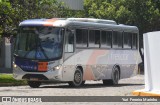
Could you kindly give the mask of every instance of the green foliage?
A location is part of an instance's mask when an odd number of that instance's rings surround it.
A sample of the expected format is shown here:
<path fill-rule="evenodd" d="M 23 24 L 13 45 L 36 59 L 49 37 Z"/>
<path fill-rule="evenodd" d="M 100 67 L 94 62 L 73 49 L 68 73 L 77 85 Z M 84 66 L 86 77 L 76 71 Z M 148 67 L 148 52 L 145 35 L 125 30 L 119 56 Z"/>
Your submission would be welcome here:
<path fill-rule="evenodd" d="M 140 44 L 142 47 L 142 34 L 146 32 L 158 30 L 160 30 L 160 0 L 84 0 L 84 10 L 82 11 L 76 11 L 67 9 L 63 3 L 59 3 L 55 0 L 0 0 L 0 33 L 6 32 L 10 32 L 10 31 L 18 26 L 19 22 L 26 19 L 43 18 L 64 17 L 62 18 L 69 17 L 84 17 L 108 19 L 115 20 L 117 23 L 122 24 L 134 25 L 138 27 L 140 31 Z"/>
<path fill-rule="evenodd" d="M 140 45 L 142 48 L 143 41 L 142 34 L 151 31 L 160 30 L 160 0 L 84 0 L 84 11 L 85 17 L 101 18 L 105 19 L 109 19 L 116 20 L 118 24 L 119 23 L 123 24 L 134 25 L 138 27 L 140 31 Z"/>
<path fill-rule="evenodd" d="M 1 0 L 0 3 L 0 33 L 11 33 L 12 29 L 16 28 L 19 25 L 20 21 L 28 19 L 41 18 L 46 18 L 61 17 L 65 17 L 65 15 L 67 15 L 66 11 L 70 11 L 61 3 L 59 3 L 55 0 Z"/>
<path fill-rule="evenodd" d="M 8 30 L 8 29 L 10 26 L 12 22 L 12 20 L 10 16 L 8 15 L 12 14 L 12 11 L 10 3 L 4 0 L 1 0 L 0 5 L 1 10 L 0 11 L 0 33 L 2 33 L 4 31 Z"/>
<path fill-rule="evenodd" d="M 25 85 L 28 83 L 26 81 L 22 80 L 16 80 L 14 79 L 12 74 L 0 74 L 0 87 L 1 85 L 4 86 L 9 85 L 9 86 L 13 85 L 11 86 L 16 85 Z"/>

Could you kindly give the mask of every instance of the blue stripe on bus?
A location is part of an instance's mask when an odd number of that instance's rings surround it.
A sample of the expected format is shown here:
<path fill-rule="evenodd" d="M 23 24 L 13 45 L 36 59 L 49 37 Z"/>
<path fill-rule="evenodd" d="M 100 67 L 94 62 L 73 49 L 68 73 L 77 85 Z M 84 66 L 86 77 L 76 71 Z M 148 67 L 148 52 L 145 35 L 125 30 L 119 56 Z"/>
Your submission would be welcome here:
<path fill-rule="evenodd" d="M 27 71 L 38 71 L 38 62 L 27 60 L 22 59 L 18 58 L 15 58 L 15 64 L 21 68 L 22 70 Z"/>

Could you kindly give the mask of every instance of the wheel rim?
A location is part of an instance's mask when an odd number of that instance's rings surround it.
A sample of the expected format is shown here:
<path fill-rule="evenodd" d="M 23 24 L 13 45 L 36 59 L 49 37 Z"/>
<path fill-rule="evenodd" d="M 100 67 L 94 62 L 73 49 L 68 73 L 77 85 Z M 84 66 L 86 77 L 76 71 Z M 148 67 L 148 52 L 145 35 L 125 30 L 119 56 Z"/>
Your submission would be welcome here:
<path fill-rule="evenodd" d="M 81 82 L 81 73 L 78 71 L 75 73 L 74 80 L 76 84 L 80 84 Z"/>

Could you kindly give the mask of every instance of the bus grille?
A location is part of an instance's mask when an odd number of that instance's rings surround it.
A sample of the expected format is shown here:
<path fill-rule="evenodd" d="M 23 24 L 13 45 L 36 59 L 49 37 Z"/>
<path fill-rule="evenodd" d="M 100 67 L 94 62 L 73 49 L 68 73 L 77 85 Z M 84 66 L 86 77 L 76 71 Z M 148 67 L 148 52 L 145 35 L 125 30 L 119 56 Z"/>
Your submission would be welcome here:
<path fill-rule="evenodd" d="M 22 79 L 31 80 L 33 79 L 38 80 L 49 80 L 47 77 L 42 74 L 25 74 L 22 78 Z"/>

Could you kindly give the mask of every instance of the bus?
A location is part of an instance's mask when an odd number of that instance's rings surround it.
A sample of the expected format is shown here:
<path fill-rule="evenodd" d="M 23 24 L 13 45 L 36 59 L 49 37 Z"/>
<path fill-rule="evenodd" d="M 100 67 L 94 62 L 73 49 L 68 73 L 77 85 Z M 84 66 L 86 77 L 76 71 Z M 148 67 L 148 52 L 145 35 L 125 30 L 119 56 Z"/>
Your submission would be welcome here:
<path fill-rule="evenodd" d="M 91 18 L 54 18 L 50 19 L 34 19 L 26 20 L 21 22 L 17 31 L 17 35 L 15 43 L 14 51 L 13 72 L 14 78 L 18 80 L 27 80 L 29 86 L 33 88 L 37 88 L 43 83 L 48 82 L 61 82 L 68 83 L 69 86 L 76 87 L 83 86 L 86 80 L 102 80 L 104 85 L 117 85 L 119 80 L 124 78 L 128 78 L 132 76 L 137 74 L 138 70 L 138 59 L 139 51 L 138 53 L 139 32 L 138 27 L 134 26 L 119 24 L 112 20 L 97 19 Z"/>

